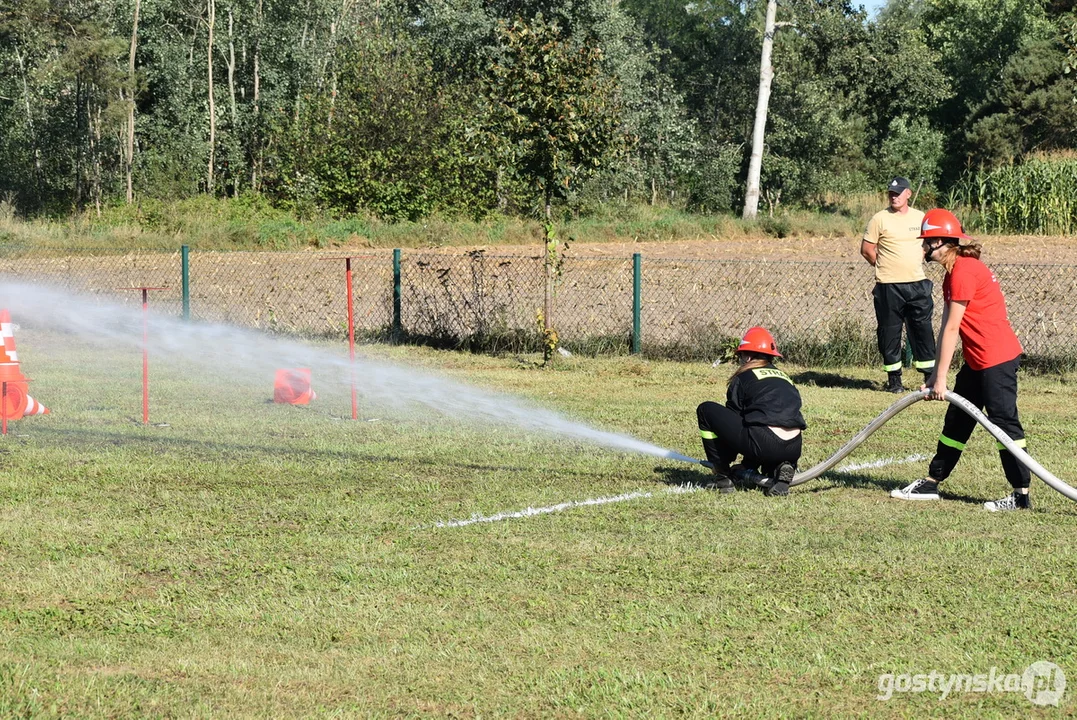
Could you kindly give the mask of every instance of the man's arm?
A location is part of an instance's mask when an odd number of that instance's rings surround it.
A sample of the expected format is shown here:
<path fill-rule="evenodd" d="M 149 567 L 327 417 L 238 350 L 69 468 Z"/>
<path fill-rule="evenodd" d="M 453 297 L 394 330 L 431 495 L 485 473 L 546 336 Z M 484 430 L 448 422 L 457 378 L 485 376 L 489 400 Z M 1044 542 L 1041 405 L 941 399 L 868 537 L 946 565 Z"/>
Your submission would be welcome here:
<path fill-rule="evenodd" d="M 861 244 L 860 253 L 873 268 L 876 264 L 877 252 L 877 247 L 875 243 L 868 242 L 867 240 L 862 240 Z"/>

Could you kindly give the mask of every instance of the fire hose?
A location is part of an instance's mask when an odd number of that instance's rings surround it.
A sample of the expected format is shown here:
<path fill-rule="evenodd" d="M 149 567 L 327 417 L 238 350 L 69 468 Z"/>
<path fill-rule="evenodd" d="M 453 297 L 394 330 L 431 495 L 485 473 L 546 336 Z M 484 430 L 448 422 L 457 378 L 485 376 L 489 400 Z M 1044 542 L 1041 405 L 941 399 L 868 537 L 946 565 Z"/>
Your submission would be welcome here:
<path fill-rule="evenodd" d="M 1072 500 L 1077 502 L 1077 490 L 1066 483 L 1047 470 L 1020 447 L 971 403 L 961 396 L 948 390 L 944 395 L 945 400 L 961 409 L 982 426 L 1020 462 L 1053 489 Z M 796 474 L 789 486 L 796 486 L 815 479 L 833 467 L 848 455 L 888 421 L 906 408 L 927 397 L 929 390 L 921 390 L 909 394 L 897 401 L 883 412 L 828 458 L 807 470 Z M 708 461 L 695 461 L 707 467 L 713 467 Z"/>

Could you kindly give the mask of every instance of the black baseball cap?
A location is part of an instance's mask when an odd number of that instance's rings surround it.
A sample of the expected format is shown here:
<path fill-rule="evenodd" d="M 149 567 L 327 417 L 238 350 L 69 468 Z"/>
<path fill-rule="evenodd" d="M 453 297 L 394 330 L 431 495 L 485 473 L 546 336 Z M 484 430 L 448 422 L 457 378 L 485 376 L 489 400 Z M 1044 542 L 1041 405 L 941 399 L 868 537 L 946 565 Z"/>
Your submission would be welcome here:
<path fill-rule="evenodd" d="M 900 193 L 904 190 L 911 189 L 910 181 L 904 177 L 896 176 L 888 183 L 887 192 Z"/>

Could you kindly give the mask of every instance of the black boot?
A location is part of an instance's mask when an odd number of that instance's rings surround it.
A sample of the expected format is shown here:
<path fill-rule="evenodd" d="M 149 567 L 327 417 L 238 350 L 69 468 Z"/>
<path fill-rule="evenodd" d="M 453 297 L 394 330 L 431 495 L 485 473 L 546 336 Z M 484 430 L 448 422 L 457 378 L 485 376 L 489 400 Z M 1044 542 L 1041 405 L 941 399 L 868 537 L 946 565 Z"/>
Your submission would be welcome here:
<path fill-rule="evenodd" d="M 795 466 L 788 462 L 781 462 L 774 470 L 772 483 L 764 491 L 766 496 L 788 496 L 790 485 L 795 476 L 796 470 Z"/>
<path fill-rule="evenodd" d="M 894 371 L 888 373 L 887 383 L 884 389 L 888 392 L 897 394 L 904 393 L 906 390 L 902 382 L 902 376 L 901 371 Z"/>
<path fill-rule="evenodd" d="M 713 477 L 708 478 L 701 483 L 702 487 L 709 489 L 716 490 L 722 493 L 728 493 L 735 492 L 735 488 L 728 465 L 723 466 L 715 463 L 712 470 Z"/>

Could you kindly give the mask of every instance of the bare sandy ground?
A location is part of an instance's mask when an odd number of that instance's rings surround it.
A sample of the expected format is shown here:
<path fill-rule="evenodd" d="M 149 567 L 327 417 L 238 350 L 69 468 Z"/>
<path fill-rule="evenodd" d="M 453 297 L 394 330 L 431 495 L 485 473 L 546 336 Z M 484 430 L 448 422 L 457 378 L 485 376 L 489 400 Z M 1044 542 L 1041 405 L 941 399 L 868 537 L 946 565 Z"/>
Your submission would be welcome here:
<path fill-rule="evenodd" d="M 843 262 L 863 262 L 859 252 L 861 237 L 857 236 L 827 237 L 813 236 L 781 238 L 759 237 L 702 238 L 693 240 L 588 242 L 584 239 L 570 242 L 566 256 L 580 258 L 624 258 L 638 252 L 646 257 L 672 259 L 824 261 Z M 977 238 L 983 247 L 982 259 L 989 264 L 1054 264 L 1077 265 L 1077 237 L 1026 236 L 985 236 Z M 541 242 L 531 244 L 419 247 L 405 249 L 405 253 L 461 255 L 481 249 L 489 256 L 521 256 L 540 257 L 542 252 Z M 354 250 L 357 255 L 379 256 L 392 252 L 386 248 L 350 247 L 346 246 L 337 249 L 343 254 Z"/>
<path fill-rule="evenodd" d="M 860 237 L 833 238 L 806 237 L 802 238 L 745 238 L 658 242 L 605 242 L 597 243 L 575 242 L 570 245 L 567 254 L 573 257 L 626 257 L 638 252 L 646 257 L 676 259 L 756 259 L 830 261 L 860 261 Z M 984 246 L 982 258 L 986 263 L 1024 264 L 1077 264 L 1077 238 L 1065 238 L 1034 236 L 988 236 L 979 241 Z M 539 245 L 482 246 L 489 255 L 538 255 L 541 251 Z M 460 254 L 480 247 L 438 249 L 446 254 Z"/>
<path fill-rule="evenodd" d="M 655 257 L 705 257 L 717 259 L 737 259 L 823 260 L 844 261 L 860 259 L 860 237 L 846 238 L 818 238 L 778 239 L 768 238 L 659 243 L 573 245 L 569 251 L 575 254 L 614 254 L 639 252 Z M 1077 239 L 1060 240 L 1055 238 L 1006 236 L 983 239 L 983 259 L 987 262 L 1077 263 Z"/>

